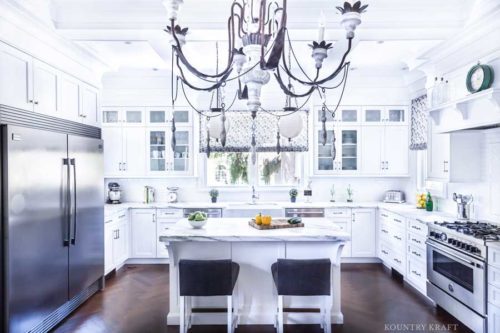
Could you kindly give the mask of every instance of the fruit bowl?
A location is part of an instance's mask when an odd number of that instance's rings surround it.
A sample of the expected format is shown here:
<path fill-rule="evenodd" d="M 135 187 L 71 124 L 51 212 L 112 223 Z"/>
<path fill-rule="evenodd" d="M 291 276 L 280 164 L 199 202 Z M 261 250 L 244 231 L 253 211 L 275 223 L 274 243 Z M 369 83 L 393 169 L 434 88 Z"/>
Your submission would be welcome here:
<path fill-rule="evenodd" d="M 195 229 L 199 229 L 203 227 L 207 222 L 207 218 L 208 218 L 207 214 L 204 212 L 197 211 L 192 213 L 188 215 L 188 221 L 193 228 Z"/>

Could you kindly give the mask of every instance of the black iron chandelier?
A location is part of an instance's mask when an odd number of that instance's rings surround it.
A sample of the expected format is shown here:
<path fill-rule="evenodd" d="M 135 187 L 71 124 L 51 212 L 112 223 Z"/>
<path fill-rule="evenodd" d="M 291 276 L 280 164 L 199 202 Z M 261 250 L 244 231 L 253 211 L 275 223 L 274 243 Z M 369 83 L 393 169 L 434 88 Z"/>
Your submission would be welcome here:
<path fill-rule="evenodd" d="M 323 144 L 326 144 L 326 112 L 332 113 L 333 118 L 342 98 L 350 64 L 346 59 L 351 50 L 356 27 L 361 23 L 361 15 L 368 6 L 358 1 L 353 4 L 345 1 L 342 7 L 336 7 L 342 16 L 341 24 L 346 31 L 347 47 L 337 66 L 324 76 L 320 76 L 324 61 L 328 56 L 328 51 L 335 46 L 324 41 L 324 26 L 319 29 L 318 40 L 310 43 L 316 71 L 312 75 L 307 73 L 295 55 L 287 27 L 287 0 L 276 1 L 258 0 L 234 0 L 230 8 L 230 13 L 227 23 L 228 45 L 228 61 L 221 71 L 217 60 L 214 73 L 204 73 L 191 64 L 183 51 L 188 31 L 187 27 L 182 28 L 177 22 L 179 8 L 184 0 L 165 0 L 164 4 L 167 9 L 170 23 L 165 30 L 171 36 L 172 52 L 172 106 L 174 106 L 179 90 L 183 92 L 187 101 L 196 112 L 207 118 L 220 117 L 222 122 L 220 140 L 224 147 L 226 138 L 225 112 L 229 110 L 236 99 L 246 100 L 248 110 L 255 121 L 258 111 L 264 111 L 261 101 L 261 88 L 269 82 L 272 74 L 286 96 L 286 104 L 281 117 L 290 115 L 304 107 L 313 93 L 317 91 L 322 101 Z M 215 94 L 215 106 L 211 104 L 208 111 L 197 110 L 189 100 L 185 87 L 198 91 L 212 92 L 212 101 Z M 229 107 L 224 103 L 222 91 L 228 82 L 237 80 L 238 87 L 233 100 Z M 330 110 L 326 104 L 326 91 L 340 87 L 342 91 L 335 108 Z M 190 81 L 185 75 L 186 71 L 198 78 L 197 84 Z M 292 56 L 301 75 L 292 72 Z M 297 98 L 307 98 L 299 108 Z M 331 86 L 331 82 L 340 76 L 340 82 Z M 250 146 L 255 147 L 255 137 Z M 239 40 L 243 46 L 238 48 Z M 296 100 L 292 107 L 292 98 Z M 175 132 L 175 123 L 171 129 Z M 175 67 L 177 74 L 173 74 Z M 176 142 L 172 142 L 173 148 Z M 300 91 L 295 87 L 300 87 Z"/>

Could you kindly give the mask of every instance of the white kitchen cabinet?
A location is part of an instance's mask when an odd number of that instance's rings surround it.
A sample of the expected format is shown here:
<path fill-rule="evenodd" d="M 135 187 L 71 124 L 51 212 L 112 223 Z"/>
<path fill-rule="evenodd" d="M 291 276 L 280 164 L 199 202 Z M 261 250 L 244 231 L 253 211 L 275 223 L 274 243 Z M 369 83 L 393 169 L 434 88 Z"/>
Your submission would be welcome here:
<path fill-rule="evenodd" d="M 500 332 L 500 307 L 498 307 L 490 303 L 488 303 L 488 316 L 487 320 L 488 332 Z"/>
<path fill-rule="evenodd" d="M 57 117 L 61 117 L 61 110 L 59 107 L 58 92 L 59 94 L 59 74 L 56 69 L 44 63 L 37 60 L 33 60 L 33 78 L 34 108 L 35 112 Z"/>
<path fill-rule="evenodd" d="M 332 223 L 343 231 L 350 235 L 352 234 L 351 227 L 352 220 L 351 209 L 347 208 L 330 208 L 325 210 L 325 217 L 332 221 Z M 352 257 L 352 241 L 347 241 L 342 252 L 342 258 L 347 258 Z"/>
<path fill-rule="evenodd" d="M 103 127 L 102 132 L 102 136 L 104 143 L 104 172 L 106 177 L 134 177 L 143 176 L 145 172 L 146 163 L 143 157 L 146 155 L 145 129 L 140 127 Z"/>
<path fill-rule="evenodd" d="M 323 133 L 320 127 L 315 129 L 315 155 L 314 160 L 315 170 L 315 174 L 338 174 L 353 175 L 357 174 L 360 169 L 360 126 L 343 126 L 336 126 L 334 130 L 327 130 L 327 137 L 325 146 L 322 143 L 322 137 Z M 334 133 L 335 135 L 335 159 L 333 159 L 333 152 L 332 147 Z"/>
<path fill-rule="evenodd" d="M 87 84 L 82 83 L 80 84 L 81 100 L 81 104 L 79 116 L 81 123 L 92 126 L 100 126 L 100 115 L 99 108 L 100 110 L 99 99 L 99 93 L 97 89 Z"/>
<path fill-rule="evenodd" d="M 164 243 L 159 240 L 159 237 L 164 235 L 169 228 L 176 224 L 179 220 L 183 218 L 183 209 L 167 208 L 169 209 L 157 209 L 157 232 L 156 236 L 157 246 L 157 258 L 169 258 L 169 255 Z"/>
<path fill-rule="evenodd" d="M 32 57 L 0 42 L 0 104 L 7 105 L 16 108 L 32 111 L 34 106 L 33 93 L 33 86 Z"/>
<path fill-rule="evenodd" d="M 172 150 L 171 145 L 172 134 L 170 130 L 167 130 L 163 127 L 147 128 L 146 135 L 146 139 L 148 146 L 147 173 L 151 175 L 189 175 L 192 171 L 192 160 L 191 156 L 192 148 L 192 128 L 178 127 L 175 133 L 176 142 L 175 151 Z"/>
<path fill-rule="evenodd" d="M 80 100 L 80 82 L 76 79 L 69 75 L 61 74 L 60 77 L 60 94 L 59 94 L 61 110 L 61 117 L 68 120 L 72 120 L 79 119 L 81 105 Z"/>
<path fill-rule="evenodd" d="M 351 245 L 352 251 L 351 253 L 352 257 L 376 257 L 376 228 L 375 209 L 352 209 L 352 225 L 351 229 L 352 237 Z"/>
<path fill-rule="evenodd" d="M 361 149 L 362 173 L 366 175 L 395 176 L 407 176 L 409 171 L 409 131 L 407 125 L 396 126 L 379 125 L 375 126 L 364 126 L 362 130 Z"/>
<path fill-rule="evenodd" d="M 481 180 L 481 145 L 483 140 L 481 132 L 472 131 L 447 134 L 441 134 L 436 132 L 433 122 L 429 120 L 429 131 L 428 140 L 427 159 L 428 163 L 427 168 L 427 179 L 436 180 L 446 182 L 469 182 Z"/>
<path fill-rule="evenodd" d="M 379 210 L 379 221 L 378 237 L 379 243 L 379 256 L 385 265 L 394 269 L 404 276 L 406 275 L 407 258 L 406 239 L 406 219 L 398 214 L 395 214 L 386 210 Z"/>
<path fill-rule="evenodd" d="M 145 114 L 146 112 L 144 107 L 106 107 L 102 109 L 102 119 L 103 127 L 111 127 L 115 126 L 124 127 L 143 127 L 145 124 Z"/>
<path fill-rule="evenodd" d="M 173 119 L 175 120 L 176 126 L 186 126 L 190 125 L 192 121 L 191 117 L 192 113 L 188 110 L 174 110 L 170 107 L 162 106 L 156 107 L 147 107 L 145 112 L 146 112 L 147 121 L 148 125 L 158 126 L 164 124 L 171 124 Z"/>
<path fill-rule="evenodd" d="M 107 274 L 114 269 L 120 268 L 128 258 L 128 252 L 129 248 L 128 245 L 129 237 L 128 233 L 129 227 L 127 213 L 126 209 L 118 214 L 107 218 L 105 222 L 105 274 Z"/>
<path fill-rule="evenodd" d="M 156 237 L 157 233 L 156 214 L 156 209 L 133 209 L 130 214 L 131 218 L 131 258 L 156 258 L 157 252 L 157 242 Z"/>
<path fill-rule="evenodd" d="M 388 125 L 408 125 L 408 116 L 409 111 L 407 106 L 367 106 L 362 109 L 362 119 L 363 125 L 370 126 L 377 126 L 381 124 Z"/>

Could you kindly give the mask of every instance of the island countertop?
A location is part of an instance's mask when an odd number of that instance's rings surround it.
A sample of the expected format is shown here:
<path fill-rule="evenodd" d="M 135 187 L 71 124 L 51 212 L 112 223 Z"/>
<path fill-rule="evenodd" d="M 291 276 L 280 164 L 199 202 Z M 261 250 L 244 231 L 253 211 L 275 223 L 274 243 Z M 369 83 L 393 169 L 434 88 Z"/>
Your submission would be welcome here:
<path fill-rule="evenodd" d="M 342 230 L 326 218 L 303 218 L 304 227 L 288 228 L 268 230 L 259 230 L 252 227 L 248 224 L 249 218 L 209 218 L 205 226 L 200 229 L 195 229 L 191 227 L 187 219 L 181 219 L 174 225 L 167 230 L 163 231 L 159 241 L 166 242 L 182 242 L 205 241 L 232 242 L 247 242 L 264 241 L 277 242 L 281 241 L 286 242 L 313 242 L 336 241 L 350 241 L 350 235 Z"/>

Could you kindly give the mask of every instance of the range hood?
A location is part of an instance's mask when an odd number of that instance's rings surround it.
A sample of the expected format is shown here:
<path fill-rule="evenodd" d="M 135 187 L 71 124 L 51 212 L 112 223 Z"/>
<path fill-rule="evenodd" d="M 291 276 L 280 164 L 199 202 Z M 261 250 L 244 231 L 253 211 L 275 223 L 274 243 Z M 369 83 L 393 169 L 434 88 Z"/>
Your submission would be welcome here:
<path fill-rule="evenodd" d="M 469 95 L 463 98 L 434 107 L 429 110 L 429 115 L 434 123 L 435 130 L 439 133 L 448 133 L 457 131 L 472 130 L 480 130 L 500 127 L 500 88 L 491 88 L 481 92 Z"/>

